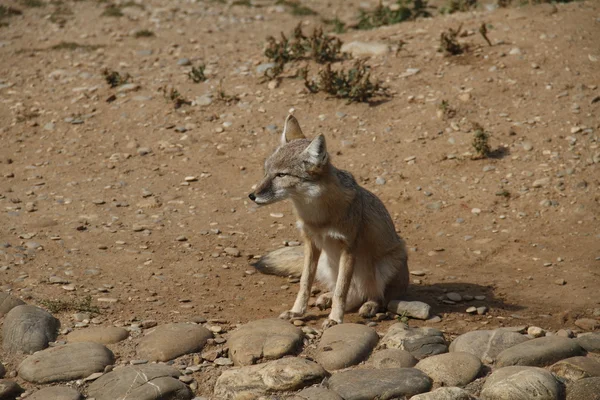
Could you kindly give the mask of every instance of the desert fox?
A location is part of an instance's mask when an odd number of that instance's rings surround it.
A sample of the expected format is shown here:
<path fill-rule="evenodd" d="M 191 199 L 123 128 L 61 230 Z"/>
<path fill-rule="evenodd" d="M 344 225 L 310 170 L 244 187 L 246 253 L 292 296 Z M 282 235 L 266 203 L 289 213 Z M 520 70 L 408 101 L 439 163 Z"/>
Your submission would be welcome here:
<path fill-rule="evenodd" d="M 281 314 L 279 318 L 288 319 L 300 317 L 306 312 L 313 282 L 315 277 L 331 291 L 321 296 L 316 303 L 321 309 L 332 308 L 324 327 L 342 323 L 345 310 L 351 310 L 360 307 L 359 314 L 366 318 L 374 316 L 384 304 L 403 295 L 408 287 L 407 253 L 404 242 L 396 233 L 392 219 L 379 198 L 358 184 L 349 172 L 338 169 L 331 164 L 324 136 L 320 134 L 312 140 L 306 139 L 295 116 L 289 115 L 286 119 L 280 145 L 265 162 L 265 175 L 249 198 L 260 206 L 291 198 L 298 219 L 297 225 L 304 239 L 304 247 L 286 247 L 275 251 L 261 258 L 254 266 L 263 273 L 279 275 L 301 275 L 299 292 L 292 309 Z"/>

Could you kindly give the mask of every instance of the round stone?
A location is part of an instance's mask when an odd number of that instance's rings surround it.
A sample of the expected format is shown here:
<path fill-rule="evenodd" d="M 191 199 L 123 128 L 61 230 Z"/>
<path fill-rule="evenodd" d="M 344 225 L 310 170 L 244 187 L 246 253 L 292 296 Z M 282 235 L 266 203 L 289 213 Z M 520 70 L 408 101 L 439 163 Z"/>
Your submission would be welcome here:
<path fill-rule="evenodd" d="M 442 387 L 433 391 L 426 393 L 421 394 L 411 397 L 411 400 L 477 400 L 470 393 L 463 389 L 456 387 Z"/>
<path fill-rule="evenodd" d="M 323 334 L 317 350 L 315 360 L 327 370 L 330 371 L 345 368 L 359 363 L 367 358 L 377 343 L 379 339 L 376 331 L 364 325 L 349 323 L 336 325 L 326 330 Z"/>
<path fill-rule="evenodd" d="M 435 383 L 439 383 L 443 386 L 463 386 L 473 381 L 478 375 L 482 367 L 481 361 L 475 356 L 469 353 L 463 352 L 453 352 L 451 353 L 436 355 L 421 360 L 415 367 L 429 376 Z"/>
<path fill-rule="evenodd" d="M 567 386 L 566 394 L 566 400 L 600 400 L 600 378 L 596 377 L 588 378 L 582 379 L 572 383 Z"/>
<path fill-rule="evenodd" d="M 371 362 L 374 368 L 409 368 L 414 366 L 417 364 L 417 360 L 406 350 L 394 349 L 386 349 L 375 352 L 371 357 Z"/>
<path fill-rule="evenodd" d="M 0 292 L 0 317 L 1 317 L 8 313 L 12 309 L 17 306 L 26 304 L 23 301 L 10 295 L 10 294 L 4 292 Z"/>
<path fill-rule="evenodd" d="M 383 347 L 405 350 L 411 353 L 418 360 L 434 355 L 448 352 L 448 348 L 441 331 L 437 329 L 428 327 L 410 327 L 403 323 L 396 323 L 389 328 L 381 343 Z"/>
<path fill-rule="evenodd" d="M 60 327 L 60 321 L 41 308 L 29 305 L 20 305 L 11 309 L 5 317 L 2 331 L 3 335 L 3 349 L 8 353 L 22 352 L 28 354 L 45 349 L 50 341 L 55 341 Z"/>
<path fill-rule="evenodd" d="M 496 330 L 485 330 L 468 332 L 459 336 L 451 343 L 449 348 L 450 352 L 465 352 L 473 354 L 477 357 L 484 363 L 492 363 L 501 352 L 506 349 L 529 340 L 527 337 L 518 333 L 500 329 Z"/>
<path fill-rule="evenodd" d="M 585 378 L 594 377 L 600 377 L 600 362 L 590 357 L 579 356 L 562 360 L 552 365 L 549 370 L 557 376 L 568 381 L 574 381 Z"/>
<path fill-rule="evenodd" d="M 229 341 L 229 354 L 235 365 L 251 365 L 263 360 L 269 360 L 281 358 L 282 356 L 296 352 L 301 347 L 304 336 L 302 330 L 286 321 L 279 319 L 264 319 L 250 322 L 242 326 L 230 334 Z"/>
<path fill-rule="evenodd" d="M 559 400 L 560 389 L 558 383 L 551 373 L 541 368 L 517 366 L 511 366 L 496 370 L 487 378 L 480 396 L 482 400 L 530 400 L 535 398 L 537 400 Z"/>
<path fill-rule="evenodd" d="M 499 367 L 515 365 L 533 366 L 544 367 L 566 358 L 582 355 L 584 355 L 584 351 L 575 340 L 557 336 L 549 336 L 530 340 L 511 347 L 503 351 L 498 355 L 496 365 Z"/>
<path fill-rule="evenodd" d="M 27 399 L 32 400 L 50 400 L 48 399 L 57 400 L 79 400 L 83 398 L 81 394 L 76 390 L 71 388 L 65 387 L 60 387 L 56 386 L 52 387 L 44 388 L 36 392 L 32 395 L 27 397 Z"/>
<path fill-rule="evenodd" d="M 104 344 L 112 344 L 117 343 L 127 338 L 130 335 L 126 329 L 119 327 L 95 327 L 91 328 L 76 330 L 67 335 L 67 342 L 92 342 Z"/>
<path fill-rule="evenodd" d="M 182 355 L 201 351 L 209 338 L 212 338 L 212 333 L 207 329 L 201 326 L 195 324 L 181 323 L 173 323 L 156 327 L 140 341 L 137 349 L 137 353 L 140 358 L 146 359 L 152 361 L 169 361 Z"/>

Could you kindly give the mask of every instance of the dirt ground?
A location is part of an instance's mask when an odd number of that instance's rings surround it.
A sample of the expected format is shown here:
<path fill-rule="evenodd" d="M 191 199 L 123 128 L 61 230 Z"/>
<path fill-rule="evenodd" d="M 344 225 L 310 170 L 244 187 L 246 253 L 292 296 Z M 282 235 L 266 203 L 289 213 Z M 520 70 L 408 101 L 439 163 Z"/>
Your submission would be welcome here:
<path fill-rule="evenodd" d="M 276 147 L 282 124 L 291 107 L 307 135 L 325 134 L 334 164 L 353 173 L 360 183 L 383 199 L 408 247 L 412 283 L 408 298 L 428 302 L 442 322 L 429 323 L 451 336 L 485 327 L 536 325 L 546 329 L 573 328 L 575 318 L 600 316 L 600 96 L 600 2 L 594 1 L 489 9 L 428 18 L 367 31 L 350 31 L 338 35 L 342 41 L 387 42 L 393 51 L 367 60 L 374 78 L 382 79 L 392 96 L 370 104 L 352 103 L 307 92 L 302 81 L 291 76 L 304 62 L 291 65 L 277 85 L 263 82 L 255 67 L 268 61 L 262 53 L 267 35 L 288 34 L 299 21 L 307 34 L 325 18 L 354 19 L 362 1 L 306 1 L 319 15 L 298 17 L 273 2 L 256 2 L 254 6 L 224 4 L 217 1 L 144 1 L 142 6 L 122 7 L 123 17 L 101 16 L 108 4 L 94 1 L 64 1 L 33 8 L 11 0 L 1 2 L 22 10 L 0 29 L 0 206 L 0 278 L 3 290 L 34 304 L 47 299 L 79 300 L 88 295 L 101 310 L 97 323 L 125 325 L 150 319 L 163 323 L 203 317 L 227 330 L 253 319 L 275 317 L 293 304 L 298 285 L 283 278 L 253 273 L 252 258 L 299 239 L 289 202 L 258 208 L 246 197 L 261 177 L 264 158 Z M 461 25 L 465 34 L 458 40 L 471 48 L 465 55 L 448 57 L 437 51 L 441 31 Z M 479 123 L 491 136 L 492 157 L 472 159 L 473 123 Z M 177 109 L 163 95 L 173 87 L 186 99 L 212 94 L 210 105 L 184 105 Z M 131 75 L 132 91 L 108 87 L 102 72 L 106 68 Z M 191 67 L 183 58 L 195 66 L 205 62 L 208 81 L 195 84 L 188 76 Z M 446 304 L 445 292 L 485 296 L 485 300 Z M 114 348 L 123 361 L 135 358 L 131 342 Z M 488 306 L 487 315 L 469 315 L 464 311 L 470 306 Z M 59 314 L 64 328 L 73 326 L 72 310 Z M 491 48 L 478 33 L 481 23 L 487 23 Z M 310 309 L 318 318 L 307 322 L 318 327 L 327 313 Z M 52 48 L 62 42 L 78 43 L 78 48 Z M 140 29 L 152 30 L 154 37 L 135 37 Z M 443 116 L 440 105 L 444 99 L 453 111 Z M 219 92 L 240 100 L 220 101 Z M 377 330 L 383 332 L 391 322 L 379 322 Z M 50 283 L 50 276 L 63 278 L 64 282 Z M 309 62 L 313 75 L 320 66 Z M 352 312 L 346 321 L 361 319 Z"/>

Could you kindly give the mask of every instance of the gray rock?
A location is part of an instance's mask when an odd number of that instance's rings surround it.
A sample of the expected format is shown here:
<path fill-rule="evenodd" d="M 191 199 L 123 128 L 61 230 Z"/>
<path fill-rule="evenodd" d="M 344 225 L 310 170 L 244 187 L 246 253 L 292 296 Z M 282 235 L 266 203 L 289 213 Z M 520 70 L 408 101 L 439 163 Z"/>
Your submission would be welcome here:
<path fill-rule="evenodd" d="M 431 307 L 427 304 L 422 302 L 417 301 L 413 301 L 409 302 L 405 301 L 394 300 L 388 303 L 387 309 L 391 312 L 395 313 L 399 315 L 405 315 L 409 317 L 418 319 L 425 320 L 429 317 Z"/>
<path fill-rule="evenodd" d="M 314 386 L 312 387 L 306 388 L 301 391 L 288 399 L 289 400 L 344 400 L 338 394 L 332 391 L 322 387 Z"/>
<path fill-rule="evenodd" d="M 44 310 L 38 307 L 29 305 L 20 305 L 11 309 L 6 316 L 3 325 L 3 348 L 8 354 L 19 352 L 30 354 L 36 351 L 42 350 L 48 347 L 48 343 L 56 340 L 60 325 L 60 321 Z"/>
<path fill-rule="evenodd" d="M 187 58 L 181 58 L 177 61 L 177 65 L 182 66 L 187 66 L 191 65 L 191 61 Z"/>
<path fill-rule="evenodd" d="M 574 381 L 591 377 L 600 377 L 600 362 L 597 361 L 589 357 L 578 356 L 559 361 L 551 366 L 549 370 L 557 376 L 569 381 Z"/>
<path fill-rule="evenodd" d="M 559 384 L 551 373 L 541 368 L 531 367 L 512 366 L 499 369 L 495 371 L 487 378 L 480 395 L 482 400 L 558 400 L 560 392 Z"/>
<path fill-rule="evenodd" d="M 411 328 L 407 325 L 402 323 L 396 323 L 389 328 L 381 343 L 384 347 L 405 350 L 411 353 L 415 358 L 419 360 L 429 356 L 445 353 L 449 350 L 443 336 L 443 333 L 437 329 L 428 327 L 417 327 Z"/>
<path fill-rule="evenodd" d="M 529 338 L 516 332 L 512 332 L 505 330 L 499 329 L 497 330 L 485 330 L 468 332 L 459 336 L 451 343 L 449 348 L 450 352 L 465 352 L 470 353 L 476 356 L 484 363 L 492 363 L 501 352 L 513 346 L 527 341 Z"/>
<path fill-rule="evenodd" d="M 14 399 L 24 391 L 17 383 L 10 380 L 0 379 L 0 399 L 10 400 Z"/>
<path fill-rule="evenodd" d="M 411 397 L 411 400 L 477 400 L 470 393 L 463 389 L 456 387 L 442 387 L 433 391 L 426 393 L 421 394 Z"/>
<path fill-rule="evenodd" d="M 429 376 L 435 383 L 439 383 L 443 386 L 463 386 L 473 381 L 480 373 L 482 366 L 481 361 L 475 356 L 469 353 L 463 352 L 455 352 L 451 353 L 436 355 L 421 360 L 415 367 Z"/>
<path fill-rule="evenodd" d="M 168 361 L 185 354 L 201 351 L 209 338 L 212 338 L 212 333 L 207 329 L 201 326 L 195 324 L 181 323 L 173 323 L 156 327 L 146 336 L 140 341 L 137 350 L 138 357 L 153 361 Z"/>
<path fill-rule="evenodd" d="M 275 67 L 276 64 L 274 63 L 265 63 L 258 65 L 256 68 L 256 73 L 260 75 L 262 75 L 268 70 L 274 67 Z"/>
<path fill-rule="evenodd" d="M 213 99 L 212 95 L 208 94 L 203 94 L 205 95 L 197 96 L 195 99 L 195 104 L 201 106 L 207 106 L 212 104 L 213 100 Z"/>
<path fill-rule="evenodd" d="M 575 356 L 584 355 L 584 350 L 579 346 L 575 340 L 557 336 L 550 336 L 530 340 L 509 348 L 503 351 L 498 355 L 496 366 L 501 367 L 515 365 L 537 366 L 542 367 L 550 365 L 560 360 Z"/>
<path fill-rule="evenodd" d="M 52 387 L 44 388 L 36 392 L 32 395 L 27 397 L 27 399 L 32 400 L 79 400 L 83 398 L 81 394 L 76 390 L 71 388 L 55 386 L 56 387 Z"/>
<path fill-rule="evenodd" d="M 600 378 L 595 377 L 589 378 L 582 379 L 568 385 L 566 392 L 566 400 L 600 400 Z"/>
<path fill-rule="evenodd" d="M 115 370 L 104 375 L 95 381 L 89 386 L 88 395 L 96 400 L 134 399 L 139 400 L 188 400 L 194 398 L 191 390 L 182 382 L 177 379 L 181 374 L 177 369 L 162 364 L 149 364 L 145 365 L 127 366 Z"/>
<path fill-rule="evenodd" d="M 377 344 L 379 337 L 376 331 L 364 325 L 351 323 L 345 323 L 328 328 L 323 334 L 317 350 L 315 360 L 327 370 L 330 371 L 345 368 L 357 364 L 366 359 Z"/>
<path fill-rule="evenodd" d="M 297 390 L 314 383 L 320 382 L 327 374 L 321 366 L 311 361 L 296 357 L 288 357 L 266 363 L 227 370 L 218 378 L 214 389 L 215 398 L 222 399 L 254 399 L 269 393 Z"/>
<path fill-rule="evenodd" d="M 129 84 L 125 84 L 118 87 L 117 92 L 119 93 L 123 93 L 132 92 L 137 90 L 140 89 L 140 85 L 133 83 L 127 83 Z"/>
<path fill-rule="evenodd" d="M 341 51 L 350 54 L 354 57 L 359 57 L 380 56 L 389 53 L 389 46 L 385 43 L 353 41 L 353 42 L 346 43 L 342 46 Z"/>
<path fill-rule="evenodd" d="M 1 317 L 8 313 L 12 309 L 17 306 L 26 304 L 23 301 L 10 295 L 10 294 L 4 292 L 0 292 L 0 317 Z"/>
<path fill-rule="evenodd" d="M 104 344 L 114 344 L 126 339 L 130 335 L 126 329 L 119 327 L 92 327 L 73 331 L 67 335 L 67 341 L 72 343 L 77 342 L 92 342 Z"/>
<path fill-rule="evenodd" d="M 228 340 L 230 350 L 229 354 L 235 365 L 242 366 L 254 364 L 263 360 L 273 360 L 295 352 L 301 347 L 304 336 L 302 330 L 286 321 L 279 319 L 264 319 L 250 322 L 244 325 L 232 332 Z"/>
<path fill-rule="evenodd" d="M 328 387 L 337 393 L 345 400 L 370 400 L 374 399 L 383 400 L 398 398 L 410 397 L 417 394 L 429 391 L 432 385 L 431 379 L 426 375 L 420 371 L 413 368 L 392 368 L 388 369 L 358 369 L 345 371 L 334 374 L 328 381 Z"/>
<path fill-rule="evenodd" d="M 101 344 L 93 343 L 75 343 L 62 346 L 54 347 L 38 352 L 28 357 L 19 365 L 18 372 L 20 377 L 28 382 L 39 383 L 47 383 L 72 380 L 84 378 L 96 372 L 103 372 L 105 367 L 114 363 L 114 355 L 110 350 Z"/>
<path fill-rule="evenodd" d="M 417 364 L 417 360 L 406 350 L 394 349 L 384 349 L 374 353 L 370 359 L 374 368 L 408 368 L 413 367 Z"/>
<path fill-rule="evenodd" d="M 593 353 L 600 353 L 600 333 L 591 333 L 578 336 L 576 340 L 578 344 L 588 352 Z"/>

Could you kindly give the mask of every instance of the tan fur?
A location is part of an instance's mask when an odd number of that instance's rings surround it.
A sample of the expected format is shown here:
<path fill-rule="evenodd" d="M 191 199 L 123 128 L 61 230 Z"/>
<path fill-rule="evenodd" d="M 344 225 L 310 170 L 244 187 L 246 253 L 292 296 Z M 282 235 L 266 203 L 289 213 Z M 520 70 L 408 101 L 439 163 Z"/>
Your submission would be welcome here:
<path fill-rule="evenodd" d="M 262 272 L 281 275 L 297 275 L 302 270 L 299 293 L 292 309 L 282 314 L 282 318 L 298 317 L 305 313 L 312 285 L 315 277 L 332 291 L 332 310 L 325 326 L 343 322 L 344 312 L 362 306 L 359 313 L 366 317 L 373 316 L 384 303 L 402 296 L 406 291 L 408 284 L 407 256 L 404 242 L 397 234 L 390 216 L 382 202 L 372 193 L 358 185 L 350 173 L 337 169 L 330 162 L 324 138 L 321 134 L 311 141 L 304 138 L 289 141 L 289 133 L 294 131 L 294 138 L 301 134 L 300 126 L 294 117 L 288 117 L 282 136 L 282 145 L 265 161 L 265 177 L 250 198 L 259 204 L 267 204 L 286 199 L 291 199 L 298 219 L 298 226 L 304 237 L 304 263 L 299 248 L 284 248 L 269 254 L 257 262 L 257 269 Z M 290 120 L 294 125 L 292 129 L 289 125 Z"/>

